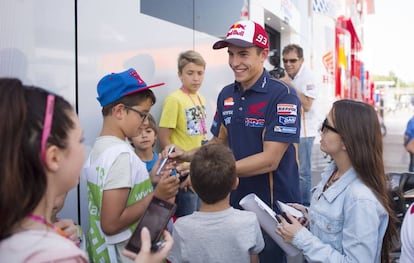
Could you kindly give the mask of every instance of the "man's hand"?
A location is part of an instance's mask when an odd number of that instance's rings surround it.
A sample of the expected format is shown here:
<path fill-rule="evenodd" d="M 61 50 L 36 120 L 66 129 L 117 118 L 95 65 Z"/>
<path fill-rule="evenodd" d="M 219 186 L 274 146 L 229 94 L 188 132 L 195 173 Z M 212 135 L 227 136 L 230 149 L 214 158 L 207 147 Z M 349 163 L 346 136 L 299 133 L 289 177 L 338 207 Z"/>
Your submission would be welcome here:
<path fill-rule="evenodd" d="M 188 151 L 185 151 L 179 147 L 177 146 L 175 146 L 175 150 L 170 154 L 168 155 L 170 159 L 175 161 L 178 163 L 191 161 L 192 157 L 191 152 L 193 151 L 186 152 Z M 162 154 L 164 156 L 166 156 L 169 148 L 172 146 L 170 145 L 169 145 L 163 149 Z"/>

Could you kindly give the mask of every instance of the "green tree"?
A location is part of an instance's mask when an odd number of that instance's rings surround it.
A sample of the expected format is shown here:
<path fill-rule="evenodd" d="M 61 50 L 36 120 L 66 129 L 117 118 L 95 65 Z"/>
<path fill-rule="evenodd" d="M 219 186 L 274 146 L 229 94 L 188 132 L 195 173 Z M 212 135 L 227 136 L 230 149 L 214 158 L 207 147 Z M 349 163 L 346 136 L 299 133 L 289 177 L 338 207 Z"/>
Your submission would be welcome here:
<path fill-rule="evenodd" d="M 397 76 L 395 72 L 391 71 L 387 74 L 389 75 L 373 75 L 373 80 L 376 81 L 394 81 L 400 88 L 413 87 L 414 85 L 413 86 L 414 83 L 407 83 L 405 82 Z"/>

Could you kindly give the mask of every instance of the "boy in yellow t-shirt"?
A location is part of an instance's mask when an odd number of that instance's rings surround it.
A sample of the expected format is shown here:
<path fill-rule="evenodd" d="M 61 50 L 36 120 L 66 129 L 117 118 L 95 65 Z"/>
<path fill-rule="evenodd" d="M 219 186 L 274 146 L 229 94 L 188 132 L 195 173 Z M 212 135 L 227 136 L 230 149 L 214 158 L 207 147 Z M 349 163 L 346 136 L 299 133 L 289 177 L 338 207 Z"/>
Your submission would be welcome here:
<path fill-rule="evenodd" d="M 178 76 L 181 80 L 182 86 L 177 90 L 168 95 L 164 102 L 161 116 L 159 124 L 159 145 L 162 149 L 170 144 L 174 144 L 185 150 L 189 150 L 201 146 L 202 142 L 206 139 L 207 130 L 206 125 L 205 98 L 198 92 L 203 82 L 206 63 L 201 55 L 197 51 L 189 50 L 180 54 L 178 60 Z M 183 190 L 190 186 L 190 180 L 186 179 L 176 198 L 177 208 L 175 215 L 178 217 L 190 214 L 199 208 L 200 202 L 197 196 L 191 189 L 188 191 Z"/>

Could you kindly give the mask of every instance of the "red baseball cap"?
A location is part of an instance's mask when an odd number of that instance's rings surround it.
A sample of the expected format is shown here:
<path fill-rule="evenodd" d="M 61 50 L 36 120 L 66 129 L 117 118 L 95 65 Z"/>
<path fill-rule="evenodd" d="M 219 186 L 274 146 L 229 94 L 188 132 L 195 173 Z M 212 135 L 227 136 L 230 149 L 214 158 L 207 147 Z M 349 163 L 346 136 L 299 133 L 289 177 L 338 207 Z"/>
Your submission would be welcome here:
<path fill-rule="evenodd" d="M 250 20 L 242 20 L 233 24 L 228 31 L 224 40 L 217 41 L 213 46 L 213 49 L 219 49 L 227 47 L 230 44 L 240 47 L 249 47 L 256 46 L 264 49 L 268 49 L 269 45 L 269 41 L 268 36 L 266 32 L 263 27 L 259 24 Z"/>

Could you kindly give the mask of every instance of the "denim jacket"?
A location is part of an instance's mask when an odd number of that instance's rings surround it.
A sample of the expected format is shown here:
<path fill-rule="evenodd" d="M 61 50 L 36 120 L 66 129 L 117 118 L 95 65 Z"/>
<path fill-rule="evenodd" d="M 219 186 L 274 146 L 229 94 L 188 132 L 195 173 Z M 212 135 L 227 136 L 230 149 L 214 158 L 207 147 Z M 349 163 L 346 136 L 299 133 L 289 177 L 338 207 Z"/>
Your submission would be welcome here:
<path fill-rule="evenodd" d="M 357 177 L 355 170 L 351 168 L 323 193 L 323 188 L 336 167 L 334 163 L 326 168 L 322 175 L 322 179 L 318 185 L 312 189 L 312 196 L 311 205 L 309 211 L 310 231 L 303 226 L 294 237 L 292 244 L 301 249 L 306 259 L 311 262 L 380 262 L 382 242 L 389 220 L 388 214 L 382 205 L 371 190 Z"/>

